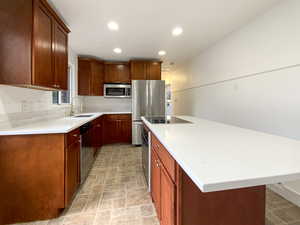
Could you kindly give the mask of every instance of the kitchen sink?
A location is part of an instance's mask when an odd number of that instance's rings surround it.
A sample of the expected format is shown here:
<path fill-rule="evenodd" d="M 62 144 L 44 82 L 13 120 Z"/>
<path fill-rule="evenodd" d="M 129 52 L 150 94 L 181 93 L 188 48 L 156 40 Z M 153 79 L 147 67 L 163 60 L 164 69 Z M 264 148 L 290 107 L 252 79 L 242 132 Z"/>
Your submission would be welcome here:
<path fill-rule="evenodd" d="M 95 116 L 91 114 L 86 114 L 84 115 L 78 115 L 73 117 L 76 118 L 82 118 Z"/>

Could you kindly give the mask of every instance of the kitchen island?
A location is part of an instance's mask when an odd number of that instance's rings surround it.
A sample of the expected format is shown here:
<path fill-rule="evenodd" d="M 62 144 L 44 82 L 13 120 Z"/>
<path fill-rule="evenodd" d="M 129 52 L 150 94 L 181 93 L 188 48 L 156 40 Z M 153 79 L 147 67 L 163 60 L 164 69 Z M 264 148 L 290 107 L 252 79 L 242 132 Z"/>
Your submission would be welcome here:
<path fill-rule="evenodd" d="M 187 225 L 201 224 L 210 225 L 228 224 L 233 225 L 263 225 L 265 220 L 265 185 L 300 179 L 300 142 L 295 140 L 232 126 L 188 116 L 180 116 L 179 118 L 192 122 L 192 124 L 151 124 L 143 117 L 144 124 L 150 129 L 152 136 L 152 177 L 159 177 L 161 184 L 157 184 L 156 179 L 152 179 L 152 196 L 158 212 L 161 217 L 162 224 L 168 224 Z M 166 211 L 166 202 L 173 202 Z M 159 190 L 156 186 L 160 186 L 160 194 L 155 193 Z M 161 168 L 160 173 L 156 168 Z M 175 164 L 171 165 L 173 159 Z"/>

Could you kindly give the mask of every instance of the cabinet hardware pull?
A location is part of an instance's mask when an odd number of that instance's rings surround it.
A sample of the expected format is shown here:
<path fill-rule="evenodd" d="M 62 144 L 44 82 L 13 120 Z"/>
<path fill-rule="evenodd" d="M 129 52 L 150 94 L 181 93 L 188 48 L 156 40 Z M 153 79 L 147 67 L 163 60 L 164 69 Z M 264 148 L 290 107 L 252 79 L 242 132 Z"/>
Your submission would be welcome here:
<path fill-rule="evenodd" d="M 79 135 L 75 134 L 74 133 L 73 137 L 77 137 Z"/>

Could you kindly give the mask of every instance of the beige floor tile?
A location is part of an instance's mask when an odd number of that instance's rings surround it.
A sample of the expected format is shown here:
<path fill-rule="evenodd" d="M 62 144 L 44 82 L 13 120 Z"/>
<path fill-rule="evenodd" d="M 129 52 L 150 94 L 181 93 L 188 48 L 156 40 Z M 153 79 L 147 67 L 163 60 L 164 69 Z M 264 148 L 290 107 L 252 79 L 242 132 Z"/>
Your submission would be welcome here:
<path fill-rule="evenodd" d="M 90 225 L 94 224 L 95 216 L 95 214 L 91 214 L 84 213 L 80 214 L 79 214 L 71 216 L 65 217 L 62 223 L 60 224 L 65 225 Z"/>
<path fill-rule="evenodd" d="M 151 216 L 153 217 L 147 217 L 143 218 L 142 223 L 142 225 L 159 225 L 159 221 L 157 217 L 155 216 Z"/>
<path fill-rule="evenodd" d="M 141 148 L 137 148 L 130 145 L 117 144 L 104 146 L 99 153 L 87 179 L 78 192 L 69 209 L 65 210 L 61 217 L 53 220 L 45 221 L 40 221 L 17 225 L 115 225 L 158 225 L 159 223 L 150 195 L 148 192 L 145 178 L 143 174 L 141 160 Z M 267 188 L 266 221 L 266 225 L 300 225 L 300 209 Z"/>
<path fill-rule="evenodd" d="M 286 223 L 290 223 L 300 221 L 300 208 L 296 206 L 291 206 L 293 207 L 281 209 L 275 210 L 272 212 L 283 221 Z"/>
<path fill-rule="evenodd" d="M 82 212 L 86 205 L 88 201 L 88 195 L 78 195 L 73 201 L 70 207 L 66 211 L 65 215 L 68 216 L 76 214 L 80 214 Z"/>
<path fill-rule="evenodd" d="M 83 210 L 83 213 L 96 213 L 96 212 L 98 208 L 99 203 L 101 199 L 101 194 L 91 194 L 88 199 L 87 204 L 86 202 L 85 206 Z"/>
<path fill-rule="evenodd" d="M 94 223 L 93 225 L 109 225 L 111 220 L 111 211 L 109 210 L 105 210 L 107 211 L 103 211 L 97 212 Z"/>
<path fill-rule="evenodd" d="M 289 225 L 300 225 L 300 221 L 297 222 L 291 223 L 287 224 Z"/>
<path fill-rule="evenodd" d="M 116 199 L 123 198 L 125 195 L 125 191 L 121 190 L 123 191 L 118 191 L 114 190 L 112 191 L 105 191 L 103 194 L 103 200 Z"/>
<path fill-rule="evenodd" d="M 153 204 L 150 204 L 146 205 L 142 205 L 141 208 L 141 216 L 144 217 L 155 216 L 155 212 Z"/>

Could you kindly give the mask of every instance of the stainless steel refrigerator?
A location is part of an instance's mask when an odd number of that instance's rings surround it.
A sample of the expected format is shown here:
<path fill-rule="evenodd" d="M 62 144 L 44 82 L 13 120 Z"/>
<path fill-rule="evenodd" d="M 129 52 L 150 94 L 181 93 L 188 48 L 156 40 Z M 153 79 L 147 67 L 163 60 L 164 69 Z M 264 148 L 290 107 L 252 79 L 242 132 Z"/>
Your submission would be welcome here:
<path fill-rule="evenodd" d="M 165 116 L 165 81 L 157 80 L 133 80 L 132 83 L 132 123 L 133 121 L 132 128 L 132 145 L 142 145 L 142 131 L 143 127 L 141 117 L 144 116 Z"/>

